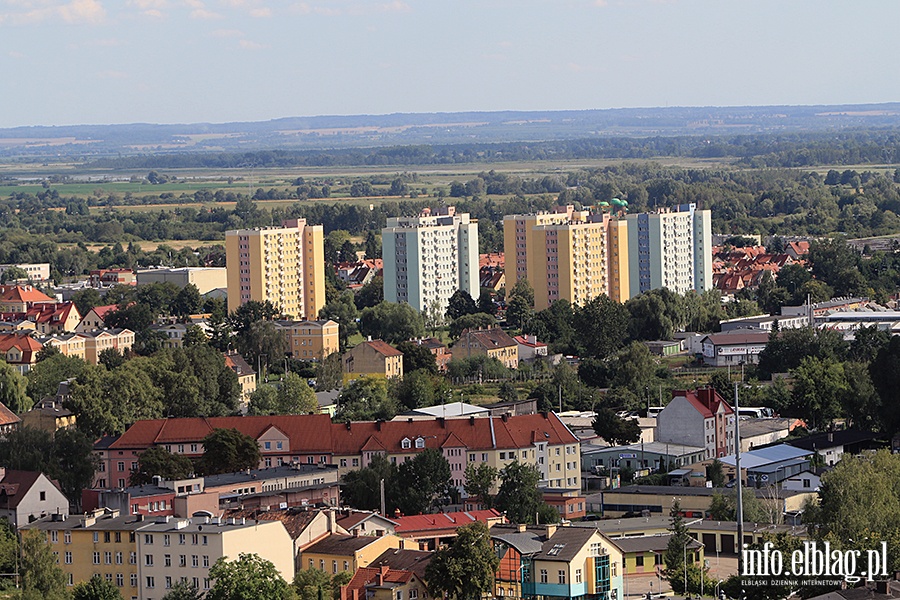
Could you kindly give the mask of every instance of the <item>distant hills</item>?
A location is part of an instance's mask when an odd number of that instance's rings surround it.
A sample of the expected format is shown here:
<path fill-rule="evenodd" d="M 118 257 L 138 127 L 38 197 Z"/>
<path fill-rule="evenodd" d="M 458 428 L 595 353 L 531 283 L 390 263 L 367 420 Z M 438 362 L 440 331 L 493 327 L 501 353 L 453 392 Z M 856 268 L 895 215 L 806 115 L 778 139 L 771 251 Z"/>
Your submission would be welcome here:
<path fill-rule="evenodd" d="M 689 136 L 732 136 L 745 134 L 822 132 L 867 129 L 891 129 L 900 127 L 900 103 L 853 105 L 734 107 L 681 107 L 564 111 L 518 111 L 293 117 L 261 122 L 170 124 L 148 124 L 37 126 L 0 129 L 0 157 L 57 159 L 67 157 L 85 160 L 116 157 L 167 154 L 256 152 L 261 150 L 318 151 L 416 145 L 474 145 L 590 139 Z"/>

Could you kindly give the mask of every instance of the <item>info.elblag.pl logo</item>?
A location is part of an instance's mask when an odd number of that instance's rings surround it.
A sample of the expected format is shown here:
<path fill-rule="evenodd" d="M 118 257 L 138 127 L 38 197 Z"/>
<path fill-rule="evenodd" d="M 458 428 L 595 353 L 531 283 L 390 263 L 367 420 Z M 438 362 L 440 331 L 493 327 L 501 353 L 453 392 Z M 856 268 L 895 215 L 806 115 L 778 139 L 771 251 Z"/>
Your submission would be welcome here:
<path fill-rule="evenodd" d="M 749 549 L 745 543 L 742 552 L 742 576 L 755 577 L 791 577 L 800 579 L 815 578 L 840 578 L 849 583 L 854 583 L 864 579 L 869 581 L 888 576 L 887 543 L 883 541 L 879 548 L 866 550 L 846 550 L 832 549 L 829 542 L 824 542 L 821 546 L 815 541 L 806 541 L 801 549 L 793 550 L 788 558 L 770 542 L 766 542 L 761 549 Z"/>

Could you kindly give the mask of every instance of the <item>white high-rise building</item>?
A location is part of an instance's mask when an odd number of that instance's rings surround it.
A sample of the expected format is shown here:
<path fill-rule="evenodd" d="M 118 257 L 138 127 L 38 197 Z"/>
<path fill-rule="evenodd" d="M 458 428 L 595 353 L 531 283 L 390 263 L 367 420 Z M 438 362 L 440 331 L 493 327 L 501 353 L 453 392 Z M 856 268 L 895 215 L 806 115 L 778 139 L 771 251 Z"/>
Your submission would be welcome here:
<path fill-rule="evenodd" d="M 693 289 L 701 293 L 712 288 L 711 215 L 709 210 L 697 210 L 695 204 L 685 204 L 654 213 L 631 214 L 627 215 L 630 295 L 632 297 L 653 289 L 666 288 L 681 295 Z"/>
<path fill-rule="evenodd" d="M 477 300 L 479 293 L 478 233 L 476 221 L 470 220 L 468 213 L 456 213 L 455 207 L 449 206 L 432 211 L 426 208 L 419 217 L 396 217 L 387 219 L 387 225 L 382 231 L 382 255 L 384 263 L 384 298 L 391 302 L 404 302 L 423 312 L 436 302 L 441 315 L 446 310 L 449 298 L 460 288 Z"/>

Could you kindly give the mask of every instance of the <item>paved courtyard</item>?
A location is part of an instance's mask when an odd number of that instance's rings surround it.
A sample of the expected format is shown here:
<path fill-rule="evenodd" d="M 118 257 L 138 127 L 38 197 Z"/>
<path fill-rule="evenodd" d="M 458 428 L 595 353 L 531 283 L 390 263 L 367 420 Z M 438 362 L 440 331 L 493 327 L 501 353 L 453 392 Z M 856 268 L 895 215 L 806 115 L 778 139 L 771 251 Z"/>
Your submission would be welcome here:
<path fill-rule="evenodd" d="M 649 592 L 655 595 L 662 593 L 668 595 L 672 593 L 667 581 L 661 578 L 648 574 L 649 575 L 632 576 L 626 579 L 624 592 L 626 598 L 634 598 L 644 596 Z M 709 578 L 716 580 L 724 580 L 737 573 L 737 557 L 732 555 L 727 557 L 715 557 L 707 558 L 709 565 Z M 704 590 L 704 595 L 710 597 L 714 596 L 714 590 Z"/>

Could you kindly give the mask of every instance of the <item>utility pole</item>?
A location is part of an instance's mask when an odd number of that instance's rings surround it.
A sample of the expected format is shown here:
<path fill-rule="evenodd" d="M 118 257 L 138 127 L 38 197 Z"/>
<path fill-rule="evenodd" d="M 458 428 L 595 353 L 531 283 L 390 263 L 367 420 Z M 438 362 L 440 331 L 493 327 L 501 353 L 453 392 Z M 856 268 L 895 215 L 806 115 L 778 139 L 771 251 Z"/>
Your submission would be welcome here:
<path fill-rule="evenodd" d="M 741 448 L 739 426 L 740 419 L 738 418 L 739 406 L 739 398 L 738 383 L 734 382 L 734 404 L 735 434 L 735 444 L 736 456 L 735 463 L 737 479 L 736 484 L 736 491 L 737 495 L 736 502 L 737 535 L 738 539 L 737 549 L 738 553 L 738 576 L 741 576 L 743 565 L 743 509 L 742 486 L 742 478 L 740 462 Z"/>
<path fill-rule="evenodd" d="M 386 517 L 386 512 L 385 489 L 385 480 L 382 478 L 380 481 L 380 499 L 381 515 Z"/>

